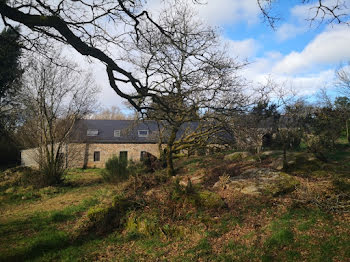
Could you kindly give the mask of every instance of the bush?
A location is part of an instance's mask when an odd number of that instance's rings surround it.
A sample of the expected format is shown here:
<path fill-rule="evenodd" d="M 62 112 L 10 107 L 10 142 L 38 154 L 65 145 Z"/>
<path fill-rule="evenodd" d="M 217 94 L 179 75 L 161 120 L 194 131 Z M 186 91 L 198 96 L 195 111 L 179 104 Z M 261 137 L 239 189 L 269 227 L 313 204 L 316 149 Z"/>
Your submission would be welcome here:
<path fill-rule="evenodd" d="M 43 175 L 43 184 L 46 186 L 50 186 L 62 184 L 64 175 L 65 174 L 65 170 L 62 165 L 58 163 L 58 165 L 57 166 L 53 164 L 45 164 L 41 166 L 40 171 Z"/>
<path fill-rule="evenodd" d="M 201 190 L 198 194 L 198 200 L 199 200 L 197 204 L 198 205 L 205 208 L 212 209 L 222 208 L 225 207 L 225 204 L 221 197 L 216 193 L 206 190 L 202 191 Z"/>
<path fill-rule="evenodd" d="M 125 230 L 126 232 L 131 233 L 136 233 L 140 235 L 150 236 L 154 235 L 158 235 L 160 232 L 161 228 L 159 224 L 159 219 L 157 215 L 157 214 L 148 213 L 144 213 L 140 215 L 135 212 L 130 212 L 130 213 L 126 221 Z"/>
<path fill-rule="evenodd" d="M 188 203 L 198 208 L 211 209 L 217 209 L 225 207 L 225 203 L 217 193 L 211 191 L 205 190 L 200 190 L 196 187 L 192 185 L 191 181 L 189 180 L 187 186 L 183 187 L 179 184 L 179 180 L 176 180 L 170 193 L 170 199 L 177 202 Z"/>
<path fill-rule="evenodd" d="M 36 188 L 40 188 L 46 186 L 46 179 L 45 175 L 41 172 L 37 170 L 33 169 L 29 167 L 24 167 L 20 166 L 18 167 L 12 168 L 7 170 L 0 174 L 0 187 L 3 188 L 7 188 L 15 186 L 32 186 Z"/>
<path fill-rule="evenodd" d="M 145 172 L 149 173 L 154 172 L 163 168 L 164 167 L 163 160 L 161 159 L 157 159 L 156 157 L 149 153 L 146 153 L 144 157 L 141 162 L 142 162 L 144 169 Z M 165 162 L 166 164 L 166 160 L 165 158 Z"/>
<path fill-rule="evenodd" d="M 305 142 L 307 146 L 308 151 L 314 154 L 316 158 L 324 162 L 328 162 L 326 157 L 327 153 L 328 152 L 333 149 L 329 138 L 324 136 L 311 135 L 307 135 L 305 139 Z"/>
<path fill-rule="evenodd" d="M 271 144 L 271 148 L 278 149 L 282 149 L 280 148 L 286 147 L 287 150 L 295 150 L 300 148 L 300 145 L 302 140 L 303 134 L 298 130 L 279 130 L 279 131 L 273 139 L 272 138 Z"/>
<path fill-rule="evenodd" d="M 103 204 L 90 208 L 87 213 L 87 222 L 86 220 L 83 227 L 83 231 L 90 232 L 94 232 L 97 234 L 103 234 L 108 232 L 121 226 L 123 218 L 127 213 L 129 209 L 133 206 L 132 202 L 122 196 L 115 196 L 112 203 L 107 204 Z"/>
<path fill-rule="evenodd" d="M 127 160 L 121 159 L 116 156 L 114 156 L 107 161 L 105 165 L 105 170 L 101 173 L 103 178 L 105 181 L 115 183 L 120 182 L 126 180 L 129 176 L 130 170 L 128 169 L 128 165 Z"/>
<path fill-rule="evenodd" d="M 350 181 L 349 179 L 341 178 L 335 178 L 332 182 L 333 185 L 336 191 L 340 193 L 344 193 L 348 195 L 350 192 Z"/>

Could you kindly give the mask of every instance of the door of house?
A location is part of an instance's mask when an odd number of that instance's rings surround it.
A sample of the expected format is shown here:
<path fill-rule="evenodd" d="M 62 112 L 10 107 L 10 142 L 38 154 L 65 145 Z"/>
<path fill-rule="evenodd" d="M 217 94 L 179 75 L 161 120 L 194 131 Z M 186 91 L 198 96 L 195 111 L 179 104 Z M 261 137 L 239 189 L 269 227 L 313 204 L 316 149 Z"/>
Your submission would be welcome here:
<path fill-rule="evenodd" d="M 127 161 L 128 158 L 127 155 L 128 152 L 126 151 L 120 151 L 120 156 L 119 157 L 121 161 Z"/>

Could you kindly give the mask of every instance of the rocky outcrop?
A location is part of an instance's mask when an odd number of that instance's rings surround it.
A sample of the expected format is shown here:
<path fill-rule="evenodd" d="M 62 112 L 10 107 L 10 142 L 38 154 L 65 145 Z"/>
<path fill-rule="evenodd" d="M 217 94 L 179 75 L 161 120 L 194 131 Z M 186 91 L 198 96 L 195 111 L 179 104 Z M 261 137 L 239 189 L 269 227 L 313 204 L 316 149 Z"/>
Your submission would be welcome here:
<path fill-rule="evenodd" d="M 250 154 L 252 153 L 246 152 L 235 152 L 231 154 L 225 156 L 224 159 L 230 161 L 237 161 L 242 160 L 252 155 Z"/>
<path fill-rule="evenodd" d="M 238 176 L 230 177 L 230 178 L 224 188 L 240 192 L 244 194 L 257 195 L 263 194 L 266 195 L 276 196 L 293 191 L 299 183 L 294 177 L 285 173 L 267 168 L 252 168 L 244 171 Z M 222 179 L 214 185 L 213 189 L 223 188 Z"/>

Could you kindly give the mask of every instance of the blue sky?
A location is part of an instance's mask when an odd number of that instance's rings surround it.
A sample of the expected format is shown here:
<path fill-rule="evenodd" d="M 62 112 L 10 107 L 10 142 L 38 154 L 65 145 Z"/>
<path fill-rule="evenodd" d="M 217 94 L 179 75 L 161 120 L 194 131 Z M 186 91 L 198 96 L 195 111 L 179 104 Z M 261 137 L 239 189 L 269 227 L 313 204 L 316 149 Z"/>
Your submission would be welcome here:
<path fill-rule="evenodd" d="M 350 27 L 346 25 L 336 25 L 320 24 L 316 22 L 311 25 L 306 19 L 311 15 L 310 6 L 301 5 L 299 0 L 292 1 L 280 0 L 273 11 L 283 19 L 276 26 L 276 30 L 272 29 L 267 23 L 263 23 L 259 8 L 255 0 L 207 0 L 207 5 L 194 5 L 201 20 L 212 26 L 218 27 L 223 40 L 228 44 L 230 55 L 243 59 L 247 59 L 250 63 L 241 73 L 254 85 L 265 82 L 269 76 L 278 82 L 292 87 L 297 94 L 306 96 L 315 94 L 321 88 L 325 87 L 331 90 L 334 84 L 335 69 L 339 68 L 340 64 L 350 61 Z M 123 108 L 120 98 L 115 95 L 106 82 L 103 86 L 103 91 L 101 95 L 101 101 L 104 106 L 116 105 Z M 162 8 L 163 0 L 148 0 L 148 9 L 152 12 L 159 12 Z M 97 75 L 103 78 L 103 71 Z M 325 0 L 332 4 L 335 0 Z"/>
<path fill-rule="evenodd" d="M 330 91 L 334 84 L 335 69 L 339 68 L 340 64 L 350 62 L 350 25 L 338 25 L 318 24 L 318 21 L 311 25 L 305 19 L 311 16 L 310 5 L 302 5 L 300 0 L 276 0 L 274 12 L 283 19 L 276 26 L 275 32 L 268 24 L 263 23 L 260 10 L 255 0 L 200 0 L 208 3 L 204 5 L 194 5 L 192 0 L 180 0 L 189 2 L 196 10 L 199 18 L 205 23 L 218 28 L 222 39 L 228 45 L 228 54 L 242 60 L 247 59 L 250 64 L 240 73 L 254 85 L 265 82 L 269 76 L 276 81 L 293 87 L 296 93 L 300 95 L 314 95 L 320 88 L 327 87 Z M 126 109 L 122 99 L 118 97 L 109 85 L 104 66 L 100 63 L 90 63 L 73 49 L 67 50 L 67 56 L 72 57 L 84 68 L 90 67 L 95 77 L 96 83 L 101 87 L 100 102 L 101 106 L 106 107 L 117 106 Z M 161 10 L 165 0 L 147 0 L 147 9 L 155 16 Z M 333 4 L 338 1 L 345 2 L 350 8 L 350 0 L 323 0 L 325 4 Z M 318 1 L 310 0 L 310 4 Z M 348 14 L 350 10 L 345 10 Z"/>

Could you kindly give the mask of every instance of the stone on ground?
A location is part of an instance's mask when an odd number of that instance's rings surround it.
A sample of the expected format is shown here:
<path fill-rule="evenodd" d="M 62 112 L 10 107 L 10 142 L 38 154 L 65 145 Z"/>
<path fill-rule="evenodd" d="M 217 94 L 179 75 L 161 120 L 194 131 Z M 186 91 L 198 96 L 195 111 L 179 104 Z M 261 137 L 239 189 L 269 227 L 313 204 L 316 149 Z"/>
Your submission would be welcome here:
<path fill-rule="evenodd" d="M 252 153 L 246 152 L 235 152 L 231 154 L 225 156 L 224 159 L 230 161 L 235 161 L 244 159 L 252 155 L 250 154 Z"/>

